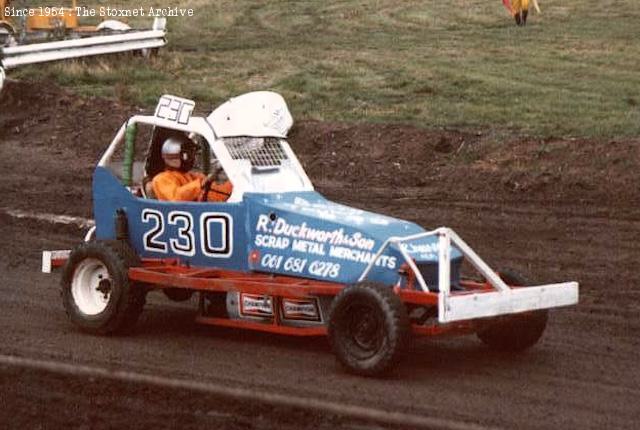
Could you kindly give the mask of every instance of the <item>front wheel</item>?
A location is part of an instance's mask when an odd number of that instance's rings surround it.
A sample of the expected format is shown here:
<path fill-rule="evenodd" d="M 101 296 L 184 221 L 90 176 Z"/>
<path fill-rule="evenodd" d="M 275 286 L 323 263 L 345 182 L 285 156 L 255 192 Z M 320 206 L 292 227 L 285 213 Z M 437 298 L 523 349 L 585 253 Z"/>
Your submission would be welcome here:
<path fill-rule="evenodd" d="M 391 368 L 398 361 L 410 334 L 410 325 L 405 306 L 389 286 L 365 282 L 347 287 L 335 297 L 329 314 L 328 331 L 329 341 L 338 360 L 348 371 L 359 375 L 370 376 L 379 374 Z"/>
<path fill-rule="evenodd" d="M 477 335 L 481 341 L 493 349 L 508 352 L 521 352 L 533 346 L 539 341 L 543 334 L 547 324 L 548 318 L 548 310 L 539 310 L 537 311 L 527 312 L 503 317 L 477 332 Z M 505 283 L 510 286 L 523 286 L 528 284 L 524 277 L 517 273 L 509 270 L 505 270 L 498 273 Z"/>
<path fill-rule="evenodd" d="M 105 335 L 125 332 L 135 324 L 144 306 L 146 293 L 142 287 L 132 284 L 128 277 L 128 268 L 135 265 L 137 260 L 127 245 L 96 241 L 83 243 L 73 250 L 63 272 L 61 293 L 64 307 L 71 321 L 84 331 L 94 334 Z"/>

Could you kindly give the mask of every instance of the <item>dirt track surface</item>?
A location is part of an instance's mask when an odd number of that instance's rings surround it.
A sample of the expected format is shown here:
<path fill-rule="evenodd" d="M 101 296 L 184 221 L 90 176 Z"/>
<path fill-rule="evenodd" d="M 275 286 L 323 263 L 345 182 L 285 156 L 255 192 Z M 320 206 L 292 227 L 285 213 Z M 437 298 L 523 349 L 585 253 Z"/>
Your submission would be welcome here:
<path fill-rule="evenodd" d="M 400 368 L 388 379 L 367 379 L 347 375 L 338 368 L 324 339 L 296 339 L 198 326 L 193 323 L 194 304 L 173 304 L 153 294 L 133 336 L 98 338 L 80 334 L 66 319 L 58 295 L 58 276 L 39 274 L 40 250 L 70 248 L 82 238 L 80 230 L 0 215 L 0 272 L 0 354 L 134 372 L 304 398 L 434 418 L 445 428 L 636 428 L 640 418 L 640 336 L 640 276 L 635 268 L 640 255 L 640 172 L 640 142 L 517 138 L 497 144 L 489 131 L 469 132 L 418 129 L 396 125 L 360 125 L 301 122 L 294 129 L 290 140 L 319 191 L 334 200 L 418 222 L 426 227 L 451 226 L 494 267 L 513 267 L 539 282 L 573 280 L 581 282 L 580 306 L 554 311 L 542 342 L 522 356 L 506 356 L 489 351 L 473 337 L 416 341 Z M 126 383 L 95 377 L 74 377 L 0 364 L 0 422 L 9 428 L 110 428 L 125 426 L 164 428 L 379 428 L 379 424 L 355 421 L 332 414 L 267 406 L 258 402 L 242 402 L 181 390 Z M 55 87 L 9 82 L 0 101 L 0 156 L 2 208 L 82 216 L 91 216 L 90 176 L 96 162 L 120 124 L 136 109 L 100 99 L 83 100 Z"/>

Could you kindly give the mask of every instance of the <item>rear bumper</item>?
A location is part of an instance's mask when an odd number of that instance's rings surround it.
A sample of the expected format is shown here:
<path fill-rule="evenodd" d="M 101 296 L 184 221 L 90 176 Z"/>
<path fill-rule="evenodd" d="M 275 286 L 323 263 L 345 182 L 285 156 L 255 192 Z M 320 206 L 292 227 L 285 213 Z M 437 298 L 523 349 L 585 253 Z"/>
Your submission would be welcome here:
<path fill-rule="evenodd" d="M 492 317 L 502 315 L 573 305 L 578 302 L 579 289 L 577 281 L 519 288 L 512 288 L 502 291 L 493 291 L 455 295 L 439 294 L 439 322 L 443 323 L 480 318 Z"/>
<path fill-rule="evenodd" d="M 42 256 L 42 273 L 51 273 L 53 268 L 57 268 L 63 266 L 66 262 L 71 252 L 70 250 L 55 250 L 51 251 L 43 251 Z"/>

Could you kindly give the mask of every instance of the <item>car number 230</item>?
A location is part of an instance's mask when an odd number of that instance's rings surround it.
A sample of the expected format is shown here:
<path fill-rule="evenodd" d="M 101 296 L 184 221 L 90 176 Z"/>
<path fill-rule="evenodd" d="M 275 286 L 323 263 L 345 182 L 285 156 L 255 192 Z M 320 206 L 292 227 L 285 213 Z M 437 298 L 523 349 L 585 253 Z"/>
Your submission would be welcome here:
<path fill-rule="evenodd" d="M 141 213 L 141 222 L 147 228 L 142 237 L 143 246 L 146 251 L 166 254 L 170 252 L 178 255 L 189 256 L 195 256 L 198 249 L 205 256 L 216 258 L 227 258 L 233 253 L 233 219 L 229 214 L 217 212 L 205 212 L 198 217 L 197 226 L 192 214 L 184 211 L 171 211 L 166 214 L 155 209 L 144 209 Z M 165 234 L 170 230 L 172 234 Z"/>

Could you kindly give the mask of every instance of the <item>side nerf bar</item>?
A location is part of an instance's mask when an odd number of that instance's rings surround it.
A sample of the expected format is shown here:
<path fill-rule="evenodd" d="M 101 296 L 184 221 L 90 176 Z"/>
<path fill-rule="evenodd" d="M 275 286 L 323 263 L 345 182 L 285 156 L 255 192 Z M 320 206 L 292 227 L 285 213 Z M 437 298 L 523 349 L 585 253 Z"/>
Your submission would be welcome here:
<path fill-rule="evenodd" d="M 42 254 L 42 273 L 51 273 L 53 268 L 58 268 L 64 266 L 71 253 L 71 250 L 45 250 Z M 94 220 L 88 220 L 86 224 L 91 225 L 84 238 L 84 242 L 88 242 L 94 237 L 96 228 Z"/>
<path fill-rule="evenodd" d="M 438 321 L 444 323 L 543 309 L 572 305 L 578 303 L 579 287 L 578 282 L 569 282 L 521 288 L 510 288 L 452 229 L 441 227 L 432 231 L 401 237 L 391 237 L 383 243 L 372 260 L 360 276 L 359 281 L 365 280 L 378 259 L 390 245 L 395 245 L 414 274 L 418 284 L 423 291 L 429 293 L 429 288 L 414 261 L 401 244 L 432 236 L 438 236 L 439 242 Z M 452 242 L 474 267 L 497 290 L 474 293 L 450 294 L 450 259 Z"/>

